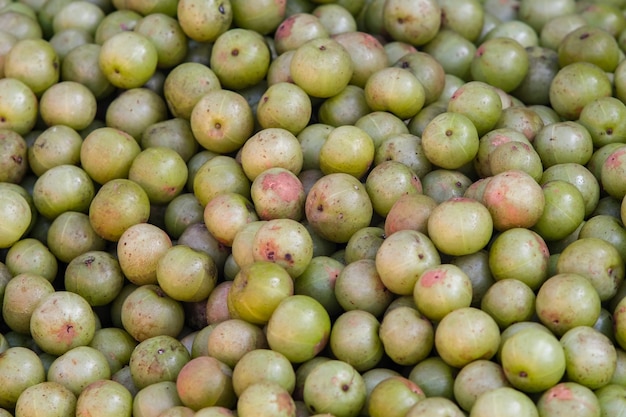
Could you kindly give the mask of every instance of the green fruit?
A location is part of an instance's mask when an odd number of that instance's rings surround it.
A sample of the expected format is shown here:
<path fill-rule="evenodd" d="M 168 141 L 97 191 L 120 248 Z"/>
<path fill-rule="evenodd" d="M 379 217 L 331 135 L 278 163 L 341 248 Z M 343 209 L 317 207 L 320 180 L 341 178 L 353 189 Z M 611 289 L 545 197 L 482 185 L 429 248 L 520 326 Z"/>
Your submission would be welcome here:
<path fill-rule="evenodd" d="M 7 409 L 13 409 L 16 405 L 17 401 L 22 393 L 30 387 L 36 385 L 45 381 L 46 377 L 45 371 L 42 362 L 35 352 L 27 348 L 18 346 L 9 348 L 0 355 L 0 380 L 2 383 L 0 386 L 0 407 Z"/>
<path fill-rule="evenodd" d="M 470 81 L 457 89 L 448 102 L 447 111 L 462 114 L 468 117 L 472 122 L 476 128 L 478 135 L 482 136 L 491 131 L 499 119 L 502 111 L 502 101 L 495 88 L 481 81 Z"/>
<path fill-rule="evenodd" d="M 500 330 L 494 319 L 483 311 L 473 307 L 464 307 L 451 311 L 440 321 L 435 332 L 435 346 L 442 359 L 451 366 L 459 368 L 473 361 L 480 359 L 490 359 L 496 354 L 500 341 Z"/>
<path fill-rule="evenodd" d="M 228 293 L 228 308 L 233 317 L 238 317 L 251 323 L 262 325 L 267 323 L 280 302 L 294 293 L 294 286 L 291 276 L 283 267 L 276 263 L 268 261 L 255 261 L 242 267 L 235 277 Z"/>
<path fill-rule="evenodd" d="M 472 300 L 472 286 L 469 277 L 458 266 L 451 264 L 444 264 L 428 268 L 421 273 L 414 287 L 413 296 L 417 309 L 428 318 L 434 322 L 438 322 L 443 319 L 446 315 L 455 310 L 461 308 L 469 307 Z"/>
<path fill-rule="evenodd" d="M 498 388 L 511 386 L 506 377 L 500 364 L 491 360 L 480 359 L 470 363 L 458 371 L 453 383 L 453 393 L 457 403 L 463 410 L 470 412 L 478 398 L 484 393 Z"/>
<path fill-rule="evenodd" d="M 559 64 L 562 68 L 574 62 L 589 62 L 596 65 L 607 72 L 613 72 L 619 63 L 620 57 L 620 50 L 616 38 L 602 28 L 585 25 L 574 30 L 567 35 L 560 44 L 558 48 L 558 56 Z"/>
<path fill-rule="evenodd" d="M 431 267 L 439 265 L 441 261 L 440 255 L 432 241 L 424 233 L 409 229 L 398 231 L 386 238 L 376 254 L 375 265 L 381 280 L 386 288 L 393 293 L 400 295 L 412 295 L 415 285 L 421 273 Z M 407 254 L 400 258 L 399 254 Z"/>
<path fill-rule="evenodd" d="M 293 363 L 301 363 L 313 358 L 326 347 L 329 338 L 331 326 L 330 317 L 322 305 L 312 297 L 301 295 L 293 295 L 283 300 L 275 309 L 267 324 L 267 340 L 270 348 L 284 355 Z"/>
<path fill-rule="evenodd" d="M 338 276 L 335 283 L 334 292 L 338 303 L 345 311 L 356 310 L 363 310 L 369 312 L 378 317 L 385 312 L 394 298 L 394 294 L 384 285 L 377 271 L 375 260 L 371 259 L 361 259 L 352 262 L 344 267 Z"/>
<path fill-rule="evenodd" d="M 485 82 L 506 92 L 510 92 L 519 86 L 528 73 L 529 63 L 528 53 L 522 45 L 514 39 L 502 37 L 485 40 L 478 48 L 471 63 L 470 70 L 472 76 L 474 80 Z"/>
<path fill-rule="evenodd" d="M 241 28 L 233 28 L 219 35 L 213 44 L 210 61 L 210 68 L 216 73 L 221 85 L 228 89 L 237 90 L 253 86 L 265 78 L 270 64 L 270 51 L 262 36 L 254 31 Z"/>
<path fill-rule="evenodd" d="M 438 115 L 432 119 L 430 123 L 426 126 L 422 135 L 422 146 L 426 156 L 432 164 L 447 169 L 457 169 L 472 161 L 478 152 L 479 142 L 479 138 L 477 130 L 470 118 L 462 114 L 448 111 Z"/>
<path fill-rule="evenodd" d="M 564 350 L 567 364 L 566 369 L 566 374 L 569 381 L 578 383 L 584 386 L 594 390 L 598 389 L 609 384 L 617 366 L 617 354 L 616 349 L 611 340 L 606 336 L 593 328 L 585 326 L 580 326 L 571 329 L 562 336 L 560 340 Z"/>
<path fill-rule="evenodd" d="M 549 89 L 550 104 L 559 115 L 566 119 L 571 120 L 577 119 L 585 105 L 600 97 L 607 97 L 612 95 L 612 89 L 610 80 L 604 71 L 596 65 L 588 62 L 575 62 L 561 68 L 554 78 Z"/>
<path fill-rule="evenodd" d="M 78 397 L 87 386 L 96 381 L 110 379 L 111 373 L 107 359 L 102 352 L 89 346 L 77 346 L 57 357 L 50 363 L 47 373 L 47 380 L 60 383 L 70 390 Z"/>
<path fill-rule="evenodd" d="M 416 309 L 409 307 L 397 307 L 386 313 L 383 318 L 380 324 L 379 336 L 384 348 L 385 354 L 391 358 L 394 363 L 405 366 L 417 365 L 427 358 L 433 347 L 434 343 L 434 329 L 432 323 Z M 420 381 L 415 382 L 422 387 Z"/>
<path fill-rule="evenodd" d="M 371 313 L 363 310 L 349 310 L 338 316 L 334 321 L 329 340 L 329 346 L 334 357 L 350 365 L 359 372 L 364 372 L 373 368 L 378 365 L 382 358 L 384 353 L 383 345 L 379 335 L 380 323 L 376 317 Z"/>
<path fill-rule="evenodd" d="M 341 44 L 330 38 L 320 38 L 310 40 L 297 48 L 290 62 L 290 68 L 291 76 L 295 84 L 302 88 L 306 93 L 313 97 L 327 98 L 335 95 L 348 85 L 352 77 L 353 71 L 353 65 L 351 56 Z"/>
<path fill-rule="evenodd" d="M 333 173 L 320 178 L 313 186 L 307 196 L 305 203 L 305 210 L 306 218 L 314 231 L 322 237 L 333 242 L 347 242 L 353 233 L 369 225 L 373 214 L 373 208 L 364 185 L 359 182 L 355 177 L 345 173 Z"/>
<path fill-rule="evenodd" d="M 598 398 L 593 391 L 586 387 L 575 382 L 562 382 L 549 389 L 543 393 L 537 402 L 537 409 L 541 415 L 558 416 L 573 412 L 578 416 L 585 417 L 597 416 L 601 411 L 600 403 Z"/>
<path fill-rule="evenodd" d="M 279 417 L 290 417 L 295 415 L 296 407 L 294 400 L 291 397 L 289 392 L 277 383 L 270 381 L 261 381 L 251 385 L 242 392 L 237 401 L 237 415 L 241 417 L 252 417 L 260 415 L 268 415 Z"/>
<path fill-rule="evenodd" d="M 60 75 L 60 61 L 56 52 L 49 42 L 43 39 L 22 39 L 17 42 L 5 56 L 4 71 L 5 77 L 19 80 L 28 86 L 33 93 L 40 97 L 46 90 L 59 81 Z"/>
<path fill-rule="evenodd" d="M 304 383 L 303 399 L 310 413 L 328 413 L 336 416 L 347 417 L 356 417 L 365 403 L 366 395 L 366 389 L 364 380 L 357 370 L 347 363 L 339 360 L 330 360 L 320 364 L 311 370 Z"/>
<path fill-rule="evenodd" d="M 236 395 L 234 391 L 232 379 L 233 373 L 232 369 L 225 364 L 213 357 L 202 355 L 189 360 L 180 370 L 176 379 L 174 390 L 177 399 L 186 406 L 195 410 L 199 410 L 208 407 L 221 407 L 230 408 L 234 406 L 236 402 Z"/>
<path fill-rule="evenodd" d="M 312 111 L 312 105 L 309 97 L 304 90 L 295 84 L 286 82 L 279 82 L 269 86 L 262 95 L 256 109 L 256 116 L 258 121 L 262 128 L 282 128 L 287 130 L 297 136 L 310 122 Z"/>
<path fill-rule="evenodd" d="M 32 219 L 32 212 L 27 200 L 15 191 L 6 189 L 8 190 L 3 190 L 0 200 L 0 207 L 1 217 L 7 220 L 2 222 L 0 237 L 0 247 L 7 248 L 18 242 L 26 232 Z"/>
<path fill-rule="evenodd" d="M 75 415 L 77 398 L 70 390 L 60 383 L 50 381 L 46 381 L 29 386 L 23 391 L 15 405 L 15 416 L 21 416 L 34 415 L 43 409 L 50 411 L 55 410 L 48 416 L 59 417 L 69 415 Z"/>
<path fill-rule="evenodd" d="M 491 315 L 498 324 L 502 330 L 510 325 L 517 322 L 531 320 L 535 312 L 535 294 L 529 286 L 520 280 L 514 279 L 504 279 L 496 282 L 486 291 L 481 300 L 480 308 Z"/>
<path fill-rule="evenodd" d="M 377 384 L 369 394 L 368 411 L 370 417 L 398 417 L 405 416 L 408 410 L 425 398 L 425 395 L 419 386 L 409 379 L 401 376 L 391 376 Z"/>
<path fill-rule="evenodd" d="M 483 394 L 477 399 L 470 413 L 470 417 L 495 417 L 507 413 L 512 409 L 516 410 L 515 415 L 521 417 L 538 417 L 539 415 L 536 407 L 532 400 L 524 393 L 510 387 L 499 387 Z"/>
<path fill-rule="evenodd" d="M 487 208 L 476 200 L 460 197 L 450 199 L 441 203 L 431 211 L 427 224 L 428 234 L 438 250 L 449 255 L 460 256 L 474 253 L 484 248 L 491 239 L 493 228 L 492 218 Z"/>
<path fill-rule="evenodd" d="M 567 246 L 561 253 L 557 262 L 557 273 L 573 273 L 578 274 L 586 278 L 594 288 L 602 301 L 606 301 L 612 298 L 616 294 L 624 279 L 624 264 L 618 250 L 613 245 L 606 241 L 598 238 L 589 237 L 587 238 L 578 239 Z"/>
<path fill-rule="evenodd" d="M 207 299 L 217 283 L 218 271 L 214 261 L 208 254 L 193 249 L 185 245 L 179 244 L 165 249 L 156 263 L 155 273 L 157 282 L 164 292 L 175 300 L 187 302 L 198 302 Z"/>
<path fill-rule="evenodd" d="M 501 357 L 502 366 L 505 374 L 512 386 L 525 393 L 541 392 L 554 386 L 560 381 L 565 372 L 566 366 L 565 353 L 557 338 L 553 335 L 544 331 L 529 327 L 519 331 L 507 339 L 502 346 Z M 477 403 L 485 401 L 479 397 L 473 408 L 477 407 Z"/>
<path fill-rule="evenodd" d="M 177 17 L 182 29 L 188 37 L 198 42 L 214 42 L 222 33 L 226 32 L 232 23 L 233 15 L 233 11 L 230 1 L 216 1 L 200 2 L 196 0 L 186 0 L 178 2 L 177 8 Z"/>
<path fill-rule="evenodd" d="M 276 383 L 283 387 L 287 392 L 292 393 L 295 387 L 296 378 L 294 369 L 291 363 L 284 355 L 269 349 L 256 349 L 245 354 L 237 363 L 233 369 L 232 378 L 233 387 L 238 397 L 250 386 L 258 382 L 265 381 L 271 381 Z"/>
<path fill-rule="evenodd" d="M 367 80 L 364 86 L 365 98 L 368 106 L 375 111 L 388 111 L 402 119 L 408 119 L 414 116 L 421 110 L 424 105 L 426 97 L 426 92 L 421 82 L 410 72 L 397 67 L 387 67 L 374 72 Z"/>
<path fill-rule="evenodd" d="M 559 337 L 572 328 L 583 325 L 592 326 L 600 316 L 601 307 L 599 295 L 589 280 L 583 276 L 575 273 L 562 272 L 549 278 L 537 292 L 536 303 L 536 313 L 542 323 Z"/>
<path fill-rule="evenodd" d="M 441 7 L 437 1 L 429 0 L 419 0 L 415 1 L 407 0 L 394 0 L 384 2 L 382 9 L 383 14 L 382 19 L 384 28 L 395 41 L 403 41 L 415 46 L 420 46 L 426 44 L 436 36 L 442 24 L 441 11 Z"/>
<path fill-rule="evenodd" d="M 89 345 L 93 337 L 96 329 L 96 318 L 90 305 L 82 296 L 68 291 L 57 291 L 44 297 L 32 313 L 30 323 L 30 332 L 34 340 L 40 348 L 46 352 L 56 355 L 61 355 L 76 347 Z"/>
<path fill-rule="evenodd" d="M 136 386 L 140 389 L 159 382 L 168 381 L 176 381 L 177 376 L 184 365 L 190 361 L 189 353 L 182 343 L 170 336 L 164 334 L 145 339 L 138 344 L 133 351 L 130 358 L 129 363 L 132 378 Z"/>
<path fill-rule="evenodd" d="M 147 222 L 150 212 L 150 206 L 149 199 L 145 191 L 136 183 L 127 179 L 116 179 L 108 182 L 101 187 L 91 201 L 89 208 L 89 218 L 92 226 L 98 235 L 109 241 L 117 241 L 130 226 L 140 223 Z"/>
<path fill-rule="evenodd" d="M 554 180 L 543 184 L 542 188 L 544 193 L 545 201 L 544 211 L 532 229 L 540 235 L 547 241 L 554 241 L 563 239 L 572 233 L 580 226 L 584 219 L 585 209 L 583 197 L 575 186 L 563 180 Z"/>
<path fill-rule="evenodd" d="M 103 42 L 99 57 L 99 65 L 102 72 L 109 81 L 115 86 L 121 88 L 128 89 L 140 87 L 146 83 L 153 75 L 156 70 L 158 59 L 158 53 L 156 48 L 149 38 L 137 32 L 124 31 L 115 35 Z"/>
<path fill-rule="evenodd" d="M 215 89 L 203 95 L 194 106 L 190 116 L 191 129 L 199 144 L 204 148 L 215 153 L 224 154 L 238 150 L 250 136 L 253 131 L 254 119 L 251 107 L 242 95 L 231 90 Z"/>
<path fill-rule="evenodd" d="M 125 283 L 125 277 L 118 261 L 115 257 L 107 252 L 99 250 L 94 251 L 90 250 L 73 258 L 68 264 L 65 270 L 64 279 L 64 283 L 67 290 L 77 293 L 87 300 L 92 306 L 105 305 L 111 302 L 119 295 Z"/>

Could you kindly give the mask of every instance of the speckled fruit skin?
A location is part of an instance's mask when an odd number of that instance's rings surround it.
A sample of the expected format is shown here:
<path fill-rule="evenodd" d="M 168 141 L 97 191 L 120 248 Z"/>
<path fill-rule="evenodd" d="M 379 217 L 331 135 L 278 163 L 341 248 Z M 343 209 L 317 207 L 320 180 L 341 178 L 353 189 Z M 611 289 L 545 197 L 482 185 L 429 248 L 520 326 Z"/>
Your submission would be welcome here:
<path fill-rule="evenodd" d="M 354 232 L 370 224 L 373 213 L 373 207 L 364 185 L 353 176 L 345 173 L 334 173 L 324 176 L 315 182 L 308 194 L 305 203 L 305 214 L 307 220 L 315 232 L 324 238 L 337 243 L 347 242 Z"/>

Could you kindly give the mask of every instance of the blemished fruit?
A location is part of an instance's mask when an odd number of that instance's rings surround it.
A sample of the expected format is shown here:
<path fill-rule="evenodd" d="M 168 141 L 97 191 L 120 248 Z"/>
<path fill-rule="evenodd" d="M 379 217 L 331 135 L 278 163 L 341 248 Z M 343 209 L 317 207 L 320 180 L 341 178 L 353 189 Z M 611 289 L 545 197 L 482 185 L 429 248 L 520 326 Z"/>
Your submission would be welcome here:
<path fill-rule="evenodd" d="M 329 417 L 501 416 L 530 417 L 618 415 L 625 406 L 626 290 L 626 124 L 626 22 L 623 1 L 527 0 L 184 0 L 0 1 L 0 415 L 154 416 Z"/>

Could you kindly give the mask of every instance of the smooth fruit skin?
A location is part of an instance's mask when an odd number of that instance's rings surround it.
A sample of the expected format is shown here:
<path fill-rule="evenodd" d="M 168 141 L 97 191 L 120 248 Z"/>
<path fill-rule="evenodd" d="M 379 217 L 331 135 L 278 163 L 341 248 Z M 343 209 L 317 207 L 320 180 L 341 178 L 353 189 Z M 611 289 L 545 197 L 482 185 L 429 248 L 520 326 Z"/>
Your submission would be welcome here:
<path fill-rule="evenodd" d="M 529 62 L 527 52 L 521 44 L 513 39 L 509 38 L 494 38 L 485 41 L 478 47 L 470 67 L 470 72 L 475 80 L 482 81 L 499 88 L 506 92 L 511 92 L 520 84 L 528 72 Z"/>
<path fill-rule="evenodd" d="M 84 298 L 77 294 L 66 291 L 57 291 L 43 298 L 31 315 L 30 332 L 34 340 L 44 351 L 56 355 L 61 355 L 75 347 L 89 345 L 95 333 L 96 321 L 92 308 Z"/>
<path fill-rule="evenodd" d="M 474 253 L 484 248 L 490 240 L 493 232 L 493 223 L 491 215 L 486 207 L 478 201 L 459 196 L 446 201 L 440 204 L 432 210 L 428 220 L 428 234 L 435 245 L 441 252 L 451 255 L 460 256 Z"/>
<path fill-rule="evenodd" d="M 32 218 L 31 210 L 29 205 L 25 198 L 21 196 L 18 192 L 7 189 L 3 191 L 0 197 L 0 211 L 2 219 L 11 219 L 8 221 L 3 221 L 0 227 L 0 247 L 5 248 L 10 247 L 20 239 L 27 230 Z"/>
<path fill-rule="evenodd" d="M 4 115 L 0 123 L 0 128 L 12 130 L 21 135 L 23 135 L 31 131 L 37 121 L 38 109 L 38 101 L 37 97 L 27 84 L 15 78 L 2 78 L 0 81 L 0 112 Z"/>
<path fill-rule="evenodd" d="M 23 417 L 35 415 L 43 413 L 50 417 L 61 417 L 71 415 L 75 415 L 77 398 L 70 390 L 58 382 L 47 381 L 32 385 L 22 392 L 15 406 L 15 417 Z"/>
<path fill-rule="evenodd" d="M 454 310 L 446 315 L 440 322 L 435 332 L 435 346 L 443 360 L 453 367 L 461 367 L 475 360 L 492 358 L 497 352 L 500 341 L 500 331 L 496 322 L 486 313 L 474 307 L 465 307 Z"/>
<path fill-rule="evenodd" d="M 383 14 L 383 27 L 395 40 L 406 42 L 414 46 L 420 46 L 426 44 L 436 36 L 442 24 L 441 13 L 441 8 L 437 1 L 431 0 L 392 0 L 383 2 L 382 10 Z"/>
<path fill-rule="evenodd" d="M 292 58 L 290 65 L 291 76 L 296 85 L 300 86 L 306 93 L 313 97 L 327 98 L 335 95 L 348 85 L 352 77 L 353 71 L 352 59 L 344 47 L 336 41 L 329 38 L 321 38 L 311 40 L 297 48 Z"/>
<path fill-rule="evenodd" d="M 271 349 L 283 354 L 293 363 L 301 363 L 313 358 L 327 345 L 330 334 L 331 324 L 329 315 L 321 304 L 312 297 L 303 295 L 293 295 L 283 300 L 275 309 L 267 324 L 267 340 Z"/>
<path fill-rule="evenodd" d="M 99 58 L 99 64 L 100 68 L 106 77 L 114 86 L 125 89 L 138 88 L 145 84 L 152 76 L 156 70 L 158 59 L 158 54 L 156 48 L 147 37 L 137 32 L 124 31 L 115 35 L 103 43 Z"/>
<path fill-rule="evenodd" d="M 501 357 L 502 365 L 506 376 L 513 387 L 527 393 L 541 392 L 557 384 L 565 373 L 566 366 L 565 355 L 563 348 L 556 337 L 550 333 L 532 328 L 526 328 L 516 333 L 506 340 L 502 348 Z"/>
<path fill-rule="evenodd" d="M 562 117 L 569 120 L 576 120 L 580 114 L 585 105 L 600 97 L 607 97 L 612 95 L 612 89 L 610 80 L 604 71 L 596 65 L 588 62 L 575 62 L 561 68 L 554 78 L 550 86 L 549 93 L 550 103 L 554 110 Z"/>
<path fill-rule="evenodd" d="M 387 67 L 372 73 L 365 83 L 364 88 L 366 101 L 369 107 L 375 111 L 388 111 L 403 119 L 408 119 L 414 116 L 423 108 L 426 96 L 424 88 L 422 84 L 412 73 L 397 67 Z"/>
<path fill-rule="evenodd" d="M 207 1 L 189 0 L 179 1 L 177 7 L 177 17 L 182 29 L 188 37 L 198 42 L 213 42 L 230 27 L 233 17 L 233 11 L 230 1 L 221 1 L 213 0 Z"/>
<path fill-rule="evenodd" d="M 534 403 L 528 396 L 521 392 L 510 387 L 500 387 L 486 393 L 478 398 L 469 415 L 471 417 L 494 417 L 504 415 L 509 415 L 510 410 L 516 410 L 516 416 L 525 417 L 539 417 L 537 409 Z"/>
<path fill-rule="evenodd" d="M 313 413 L 328 413 L 348 417 L 356 417 L 363 407 L 366 397 L 366 389 L 364 380 L 357 370 L 347 363 L 339 360 L 329 360 L 315 367 L 308 375 L 304 383 L 303 397 L 308 410 Z"/>

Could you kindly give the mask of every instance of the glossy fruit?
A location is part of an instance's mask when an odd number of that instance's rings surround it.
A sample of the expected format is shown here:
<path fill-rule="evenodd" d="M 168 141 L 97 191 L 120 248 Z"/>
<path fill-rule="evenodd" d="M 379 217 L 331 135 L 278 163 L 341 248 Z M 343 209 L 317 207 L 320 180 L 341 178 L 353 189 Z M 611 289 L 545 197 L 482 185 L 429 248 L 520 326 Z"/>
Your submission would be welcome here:
<path fill-rule="evenodd" d="M 154 73 L 156 69 L 158 60 L 158 54 L 156 48 L 149 38 L 137 32 L 123 31 L 106 40 L 102 45 L 99 57 L 99 66 L 105 76 L 114 86 L 126 89 L 140 87 L 147 82 Z"/>
<path fill-rule="evenodd" d="M 7 248 L 11 246 L 21 238 L 27 230 L 31 221 L 32 217 L 31 209 L 26 199 L 15 191 L 9 190 L 4 190 L 0 199 L 0 209 L 3 218 L 11 220 L 4 223 L 1 228 L 2 232 L 0 242 L 0 247 Z"/>
<path fill-rule="evenodd" d="M 397 307 L 385 314 L 380 324 L 379 336 L 384 348 L 385 354 L 391 358 L 396 364 L 407 366 L 416 365 L 426 359 L 434 344 L 434 329 L 431 322 L 416 309 L 409 307 Z"/>
<path fill-rule="evenodd" d="M 402 119 L 407 119 L 413 117 L 423 108 L 426 97 L 426 92 L 421 82 L 410 72 L 398 67 L 387 67 L 377 71 L 370 75 L 364 86 L 365 99 L 369 107 L 375 111 L 388 111 Z"/>
<path fill-rule="evenodd" d="M 290 62 L 290 71 L 292 80 L 308 94 L 313 97 L 319 97 L 323 98 L 330 97 L 336 94 L 348 85 L 353 73 L 353 65 L 351 57 L 343 46 L 330 38 L 319 38 L 310 40 L 297 48 Z"/>
<path fill-rule="evenodd" d="M 335 358 L 352 366 L 359 372 L 364 372 L 374 368 L 381 360 L 384 354 L 384 350 L 382 342 L 379 336 L 380 323 L 376 317 L 370 312 L 359 310 L 350 310 L 343 313 L 336 318 L 332 327 L 329 340 L 329 346 Z"/>
<path fill-rule="evenodd" d="M 55 355 L 61 355 L 75 347 L 88 345 L 93 338 L 96 328 L 96 320 L 92 308 L 84 298 L 77 294 L 67 291 L 57 291 L 43 298 L 32 313 L 30 323 L 30 332 L 33 338 L 42 350 Z"/>
<path fill-rule="evenodd" d="M 474 80 L 485 82 L 506 92 L 510 92 L 520 85 L 528 71 L 529 61 L 527 53 L 523 46 L 518 42 L 511 38 L 501 37 L 486 40 L 478 47 L 471 63 L 470 70 Z"/>
<path fill-rule="evenodd" d="M 594 325 L 600 314 L 600 298 L 590 281 L 581 275 L 574 273 L 560 273 L 549 278 L 537 292 L 536 307 L 537 314 L 544 325 L 560 336 L 570 329 L 579 325 Z"/>
<path fill-rule="evenodd" d="M 492 358 L 497 351 L 500 343 L 500 333 L 497 323 L 486 313 L 474 307 L 465 307 L 454 310 L 446 315 L 439 323 L 435 333 L 435 347 L 444 361 L 454 367 L 461 367 L 475 360 Z M 481 342 L 477 344 L 477 338 L 480 338 Z"/>
<path fill-rule="evenodd" d="M 553 335 L 544 331 L 529 327 L 519 331 L 507 339 L 502 346 L 501 359 L 505 375 L 513 387 L 527 393 L 540 392 L 557 384 L 565 373 L 566 364 L 564 351 L 557 338 Z"/>
<path fill-rule="evenodd" d="M 493 224 L 491 216 L 487 208 L 476 200 L 460 197 L 450 199 L 441 203 L 431 211 L 427 225 L 429 237 L 440 251 L 447 254 L 457 256 L 466 255 L 477 252 L 487 245 L 491 238 L 493 230 Z"/>
<path fill-rule="evenodd" d="M 357 370 L 347 363 L 339 360 L 329 360 L 315 367 L 308 375 L 304 383 L 303 399 L 309 411 L 313 413 L 328 413 L 339 416 L 354 417 L 358 415 L 366 399 L 366 390 L 364 380 Z"/>
<path fill-rule="evenodd" d="M 445 169 L 457 169 L 473 160 L 478 151 L 479 143 L 479 136 L 476 128 L 470 119 L 462 114 L 450 112 L 444 112 L 431 120 L 422 133 L 422 146 L 426 156 L 433 164 Z"/>
<path fill-rule="evenodd" d="M 441 7 L 437 2 L 429 0 L 395 0 L 385 3 L 382 8 L 383 18 L 382 22 L 384 28 L 396 41 L 403 41 L 415 46 L 420 46 L 426 44 L 435 37 L 441 26 Z"/>
<path fill-rule="evenodd" d="M 324 238 L 334 242 L 347 242 L 354 232 L 369 225 L 373 214 L 373 208 L 364 185 L 359 182 L 355 177 L 345 173 L 336 173 L 326 175 L 315 182 L 308 194 L 305 203 L 305 212 L 306 218 L 314 231 Z"/>
<path fill-rule="evenodd" d="M 271 349 L 283 354 L 293 363 L 301 363 L 313 358 L 325 347 L 328 342 L 331 326 L 329 315 L 321 304 L 313 298 L 305 295 L 293 295 L 283 300 L 275 309 L 267 325 L 267 340 Z"/>
<path fill-rule="evenodd" d="M 549 94 L 550 98 L 550 104 L 558 114 L 567 119 L 574 120 L 578 117 L 586 104 L 598 98 L 602 97 L 611 96 L 612 92 L 610 82 L 606 74 L 601 68 L 594 64 L 586 62 L 575 62 L 564 67 L 559 70 L 550 86 Z"/>
<path fill-rule="evenodd" d="M 424 233 L 408 229 L 396 232 L 385 240 L 377 252 L 375 260 L 376 269 L 380 275 L 381 280 L 389 291 L 399 295 L 411 295 L 420 274 L 430 267 L 436 266 L 441 263 L 441 257 L 434 244 Z M 412 254 L 399 260 L 399 253 Z"/>
<path fill-rule="evenodd" d="M 232 316 L 240 318 L 251 323 L 263 325 L 267 323 L 280 302 L 294 293 L 294 284 L 290 275 L 284 268 L 275 262 L 267 261 L 255 261 L 242 267 L 233 280 L 233 284 L 228 293 L 228 308 Z"/>

